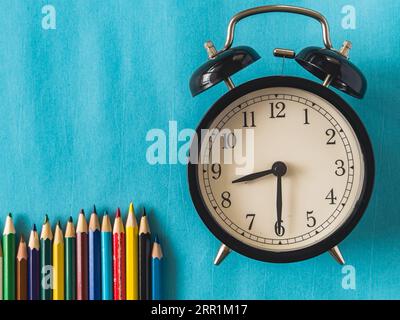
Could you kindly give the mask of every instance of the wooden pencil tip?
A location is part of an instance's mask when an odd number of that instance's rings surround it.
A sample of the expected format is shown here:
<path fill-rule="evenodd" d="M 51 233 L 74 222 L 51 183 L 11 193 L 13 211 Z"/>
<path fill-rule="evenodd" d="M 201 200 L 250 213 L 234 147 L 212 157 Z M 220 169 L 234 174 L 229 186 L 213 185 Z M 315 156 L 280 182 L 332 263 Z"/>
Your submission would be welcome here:
<path fill-rule="evenodd" d="M 21 235 L 20 238 L 20 243 L 25 243 L 25 241 L 23 235 Z"/>
<path fill-rule="evenodd" d="M 7 215 L 11 218 L 12 218 L 12 214 L 11 212 Z"/>
<path fill-rule="evenodd" d="M 84 209 L 81 209 L 80 212 L 80 214 L 85 215 Z"/>
<path fill-rule="evenodd" d="M 120 208 L 117 208 L 116 214 L 116 218 L 122 217 L 121 216 Z"/>
<path fill-rule="evenodd" d="M 143 208 L 143 212 L 142 216 L 146 216 L 146 210 L 144 206 Z"/>
<path fill-rule="evenodd" d="M 60 229 L 61 228 L 61 224 L 60 220 L 58 220 L 57 225 Z"/>
<path fill-rule="evenodd" d="M 72 223 L 73 221 L 73 219 L 71 215 L 68 220 L 68 221 Z"/>
<path fill-rule="evenodd" d="M 93 207 L 93 213 L 97 214 L 96 206 L 94 204 Z"/>
<path fill-rule="evenodd" d="M 157 233 L 155 236 L 154 242 L 158 244 L 160 243 L 159 238 Z"/>
<path fill-rule="evenodd" d="M 33 224 L 33 231 L 37 231 L 36 224 Z"/>
<path fill-rule="evenodd" d="M 48 216 L 49 215 L 45 214 L 44 224 L 46 224 L 49 220 Z"/>

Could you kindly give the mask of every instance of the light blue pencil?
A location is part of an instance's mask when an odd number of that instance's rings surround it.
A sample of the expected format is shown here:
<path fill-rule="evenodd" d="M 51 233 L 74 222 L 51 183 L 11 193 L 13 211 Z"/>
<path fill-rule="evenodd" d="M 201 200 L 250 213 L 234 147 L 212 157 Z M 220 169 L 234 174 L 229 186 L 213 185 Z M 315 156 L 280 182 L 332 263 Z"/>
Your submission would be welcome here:
<path fill-rule="evenodd" d="M 102 291 L 102 300 L 113 300 L 112 277 L 112 229 L 110 219 L 107 212 L 103 216 L 101 230 L 101 257 Z"/>
<path fill-rule="evenodd" d="M 157 235 L 153 244 L 152 253 L 152 300 L 161 300 L 162 298 L 162 265 L 163 255 L 160 243 L 160 242 Z"/>
<path fill-rule="evenodd" d="M 89 228 L 89 300 L 101 300 L 101 250 L 100 227 L 95 205 L 94 209 L 90 219 Z"/>

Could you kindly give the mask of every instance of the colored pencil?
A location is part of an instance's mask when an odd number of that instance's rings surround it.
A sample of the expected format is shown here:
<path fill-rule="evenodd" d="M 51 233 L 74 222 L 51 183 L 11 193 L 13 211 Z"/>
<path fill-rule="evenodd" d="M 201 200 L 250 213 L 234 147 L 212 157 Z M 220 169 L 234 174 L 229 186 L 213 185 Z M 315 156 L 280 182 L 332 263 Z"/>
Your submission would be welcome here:
<path fill-rule="evenodd" d="M 109 217 L 107 211 L 103 216 L 101 230 L 101 255 L 102 267 L 101 269 L 102 273 L 102 300 L 113 300 L 113 290 L 112 286 L 113 282 L 112 271 L 112 229 Z"/>
<path fill-rule="evenodd" d="M 65 296 L 64 278 L 65 270 L 64 263 L 65 259 L 64 252 L 64 240 L 60 222 L 58 222 L 56 226 L 54 237 L 53 248 L 53 300 L 64 300 Z"/>
<path fill-rule="evenodd" d="M 139 300 L 151 300 L 151 266 L 150 262 L 151 258 L 151 237 L 149 225 L 148 220 L 145 209 L 144 209 L 139 228 L 139 261 L 138 259 L 139 267 Z"/>
<path fill-rule="evenodd" d="M 96 207 L 94 206 L 93 212 L 91 215 L 89 225 L 89 300 L 101 300 L 101 249 L 100 226 L 98 216 L 97 217 Z"/>
<path fill-rule="evenodd" d="M 76 231 L 76 259 L 77 271 L 76 269 L 77 277 L 77 300 L 88 300 L 88 229 L 86 220 L 83 208 L 80 212 L 78 219 Z"/>
<path fill-rule="evenodd" d="M 3 300 L 15 300 L 15 271 L 16 253 L 15 246 L 16 248 L 15 239 L 15 230 L 13 222 L 11 213 L 7 216 L 3 236 Z"/>
<path fill-rule="evenodd" d="M 163 254 L 160 242 L 157 236 L 156 236 L 153 244 L 152 253 L 152 300 L 161 300 L 162 284 L 162 266 Z"/>
<path fill-rule="evenodd" d="M 125 276 L 126 261 L 125 256 L 126 252 L 125 245 L 125 232 L 119 207 L 117 210 L 113 228 L 113 282 L 114 300 L 126 300 L 126 283 Z"/>
<path fill-rule="evenodd" d="M 47 213 L 42 227 L 40 239 L 40 275 L 40 296 L 41 300 L 52 300 L 52 244 L 53 236 L 50 224 Z"/>
<path fill-rule="evenodd" d="M 76 300 L 76 235 L 72 217 L 70 217 L 67 223 L 65 234 L 65 300 Z"/>
<path fill-rule="evenodd" d="M 28 296 L 29 300 L 40 300 L 40 250 L 39 237 L 37 231 L 35 223 L 32 230 L 30 234 L 28 246 Z"/>
<path fill-rule="evenodd" d="M 126 223 L 126 296 L 127 300 L 138 300 L 138 227 L 137 222 L 134 211 L 133 203 L 131 201 L 129 208 L 128 216 Z"/>
<path fill-rule="evenodd" d="M 27 300 L 28 296 L 28 291 L 27 287 L 28 283 L 27 279 L 28 277 L 28 273 L 27 258 L 28 260 L 27 252 L 27 248 L 26 243 L 22 235 L 21 235 L 19 244 L 18 249 L 16 261 L 16 300 Z"/>
<path fill-rule="evenodd" d="M 3 255 L 1 241 L 0 242 L 0 301 L 3 300 Z"/>

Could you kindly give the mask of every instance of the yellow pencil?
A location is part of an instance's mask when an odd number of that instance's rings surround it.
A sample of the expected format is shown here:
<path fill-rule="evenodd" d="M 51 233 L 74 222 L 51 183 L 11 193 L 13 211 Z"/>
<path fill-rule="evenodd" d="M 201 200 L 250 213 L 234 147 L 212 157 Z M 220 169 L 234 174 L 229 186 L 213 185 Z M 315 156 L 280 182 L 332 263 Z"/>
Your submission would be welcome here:
<path fill-rule="evenodd" d="M 138 227 L 137 222 L 134 211 L 133 204 L 131 201 L 129 208 L 128 216 L 126 223 L 126 300 L 138 300 Z"/>
<path fill-rule="evenodd" d="M 53 246 L 53 300 L 64 300 L 64 242 L 62 230 L 59 221 L 55 230 Z"/>

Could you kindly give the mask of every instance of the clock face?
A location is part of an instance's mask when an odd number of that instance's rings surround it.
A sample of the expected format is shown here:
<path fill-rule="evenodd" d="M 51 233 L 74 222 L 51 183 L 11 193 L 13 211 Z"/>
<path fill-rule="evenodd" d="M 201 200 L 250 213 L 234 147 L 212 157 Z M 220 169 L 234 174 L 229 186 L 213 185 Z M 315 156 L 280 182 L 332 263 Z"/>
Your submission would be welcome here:
<path fill-rule="evenodd" d="M 365 184 L 370 163 L 366 164 L 363 147 L 353 125 L 331 100 L 306 88 L 280 85 L 270 86 L 246 92 L 230 100 L 220 112 L 208 120 L 209 135 L 202 143 L 199 161 L 193 172 L 196 178 L 196 192 L 201 200 L 203 214 L 218 227 L 213 229 L 225 242 L 233 239 L 233 245 L 240 243 L 237 247 L 242 253 L 252 256 L 251 252 L 265 251 L 278 254 L 305 251 L 324 242 L 354 219 L 354 214 L 360 202 L 365 196 Z M 238 160 L 234 157 L 239 153 L 244 156 Z"/>

